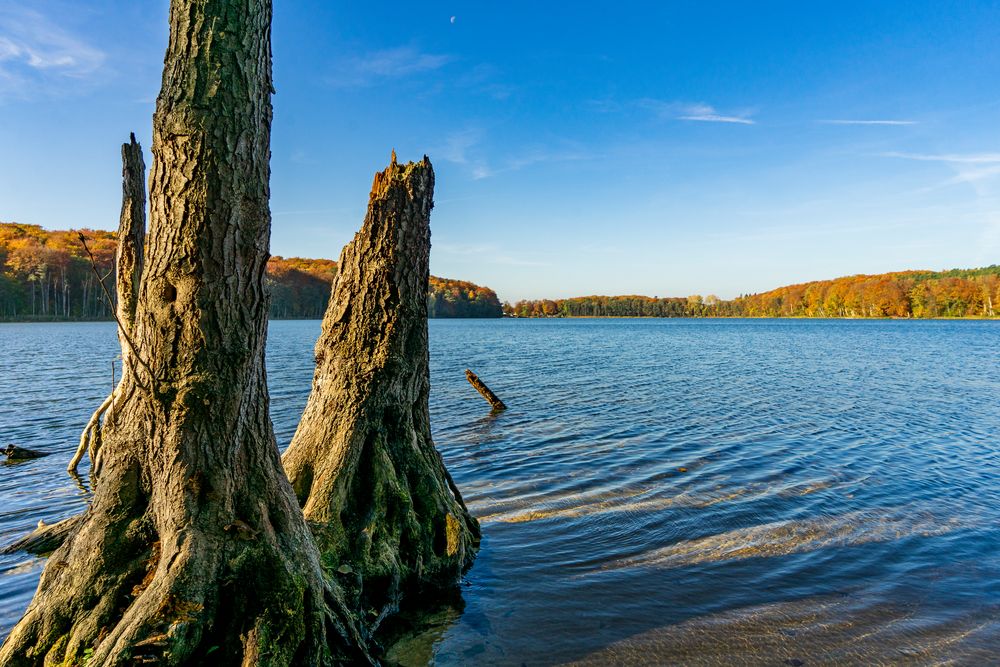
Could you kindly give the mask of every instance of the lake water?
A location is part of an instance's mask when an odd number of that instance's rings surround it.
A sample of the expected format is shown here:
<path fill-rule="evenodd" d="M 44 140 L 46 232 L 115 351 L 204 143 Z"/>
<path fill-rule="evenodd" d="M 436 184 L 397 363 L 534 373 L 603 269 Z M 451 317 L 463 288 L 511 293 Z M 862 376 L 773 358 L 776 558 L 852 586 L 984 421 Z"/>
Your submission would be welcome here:
<path fill-rule="evenodd" d="M 481 554 L 463 583 L 464 609 L 445 609 L 389 652 L 403 664 L 652 664 L 997 663 L 1000 652 L 1000 323 L 972 321 L 649 320 L 431 320 L 430 327 L 432 379 L 431 414 L 436 442 L 484 532 Z M 110 364 L 118 345 L 110 324 L 0 324 L 0 441 L 53 451 L 56 455 L 0 469 L 0 543 L 81 510 L 87 493 L 63 472 L 85 421 L 111 388 Z M 309 391 L 318 322 L 273 322 L 268 350 L 273 422 L 282 447 L 289 442 Z M 0 557 L 0 632 L 7 633 L 32 596 L 43 561 L 23 556 Z M 511 408 L 496 416 L 464 380 L 464 368 L 474 369 Z"/>

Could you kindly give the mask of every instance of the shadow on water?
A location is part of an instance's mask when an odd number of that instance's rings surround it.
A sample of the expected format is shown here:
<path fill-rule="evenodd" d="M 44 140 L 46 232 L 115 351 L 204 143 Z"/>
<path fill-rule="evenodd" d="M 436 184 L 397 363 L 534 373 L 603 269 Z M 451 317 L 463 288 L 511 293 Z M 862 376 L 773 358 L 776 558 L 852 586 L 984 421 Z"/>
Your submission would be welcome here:
<path fill-rule="evenodd" d="M 403 667 L 420 667 L 434 663 L 434 649 L 450 626 L 454 624 L 464 613 L 465 607 L 460 591 L 456 591 L 454 596 L 437 602 L 428 607 L 426 600 L 417 608 L 402 608 L 398 614 L 389 618 L 378 632 L 376 639 L 386 649 L 383 658 L 387 664 Z"/>

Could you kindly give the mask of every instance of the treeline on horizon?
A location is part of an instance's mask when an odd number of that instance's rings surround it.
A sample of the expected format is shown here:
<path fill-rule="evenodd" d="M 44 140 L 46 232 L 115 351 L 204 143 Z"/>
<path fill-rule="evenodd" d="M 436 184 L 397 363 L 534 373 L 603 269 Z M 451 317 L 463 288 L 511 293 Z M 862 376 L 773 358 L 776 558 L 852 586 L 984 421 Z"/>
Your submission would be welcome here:
<path fill-rule="evenodd" d="M 910 271 L 871 275 L 858 275 L 791 285 L 726 301 L 713 295 L 704 297 L 588 296 L 553 300 L 528 300 L 501 304 L 494 290 L 468 282 L 431 276 L 428 294 L 428 316 L 440 318 L 483 317 L 746 317 L 921 318 L 952 317 L 995 317 L 1000 297 L 1000 265 L 981 268 L 943 271 Z M 35 225 L 0 222 L 0 320 L 111 320 L 111 311 L 78 234 L 83 234 L 107 289 L 114 291 L 113 269 L 116 240 L 114 232 L 87 229 L 49 231 Z M 275 319 L 319 319 L 323 316 L 337 269 L 336 261 L 325 259 L 284 258 L 276 255 L 268 261 L 266 281 L 271 294 L 270 316 Z"/>
<path fill-rule="evenodd" d="M 1000 301 L 1000 265 L 975 269 L 957 269 L 946 271 L 910 271 L 871 275 L 858 275 L 786 286 L 758 294 L 746 295 L 730 300 L 723 300 L 713 295 L 666 298 L 633 295 L 623 296 L 591 296 L 554 300 L 524 300 L 503 305 L 504 315 L 514 317 L 776 317 L 881 318 L 996 317 L 995 308 Z"/>
<path fill-rule="evenodd" d="M 78 237 L 82 233 L 105 285 L 114 298 L 114 265 L 117 240 L 115 233 L 101 230 L 46 230 L 36 225 L 0 222 L 0 320 L 112 320 L 112 314 L 89 257 Z M 268 261 L 266 282 L 271 294 L 270 317 L 274 319 L 319 319 L 323 316 L 337 269 L 337 262 L 326 259 L 284 258 L 276 255 Z M 428 295 L 428 315 L 437 318 L 498 317 L 502 316 L 501 303 L 493 290 L 465 281 L 445 279 L 431 276 Z"/>

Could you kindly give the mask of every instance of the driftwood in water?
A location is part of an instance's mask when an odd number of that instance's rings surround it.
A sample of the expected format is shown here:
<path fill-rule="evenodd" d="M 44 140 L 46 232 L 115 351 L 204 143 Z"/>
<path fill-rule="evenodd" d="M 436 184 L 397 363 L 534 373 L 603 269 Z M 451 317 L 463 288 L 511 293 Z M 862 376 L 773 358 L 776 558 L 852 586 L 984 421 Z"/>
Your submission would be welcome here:
<path fill-rule="evenodd" d="M 10 460 L 26 460 L 44 457 L 49 455 L 49 452 L 43 452 L 21 447 L 10 443 L 6 448 L 0 451 Z"/>
<path fill-rule="evenodd" d="M 80 514 L 52 524 L 45 524 L 41 521 L 35 530 L 0 550 L 0 554 L 7 555 L 22 551 L 37 555 L 44 555 L 50 553 L 60 546 L 71 535 L 79 528 L 85 515 Z"/>
<path fill-rule="evenodd" d="M 82 432 L 78 448 L 67 467 L 68 472 L 74 473 L 84 454 L 89 452 L 93 471 L 97 470 L 96 460 L 100 449 L 100 419 L 120 397 L 120 388 L 124 387 L 124 376 L 134 361 L 131 348 L 135 317 L 139 294 L 139 283 L 143 268 L 146 227 L 145 165 L 141 146 L 131 133 L 129 143 L 121 145 L 123 195 L 116 255 L 116 284 L 117 304 L 115 309 L 122 360 L 122 381 L 101 404 L 93 414 Z"/>
<path fill-rule="evenodd" d="M 494 410 L 505 410 L 507 407 L 489 388 L 477 375 L 467 368 L 465 372 L 468 381 L 491 405 Z"/>
<path fill-rule="evenodd" d="M 315 346 L 316 368 L 310 397 L 295 435 L 282 462 L 320 546 L 328 572 L 348 584 L 358 603 L 378 611 L 369 628 L 395 609 L 402 597 L 453 587 L 474 558 L 479 542 L 479 525 L 469 513 L 432 440 L 428 408 L 429 389 L 427 303 L 430 239 L 429 221 L 435 177 L 429 160 L 399 166 L 394 153 L 390 167 L 375 176 L 364 225 L 342 252 L 320 338 Z"/>

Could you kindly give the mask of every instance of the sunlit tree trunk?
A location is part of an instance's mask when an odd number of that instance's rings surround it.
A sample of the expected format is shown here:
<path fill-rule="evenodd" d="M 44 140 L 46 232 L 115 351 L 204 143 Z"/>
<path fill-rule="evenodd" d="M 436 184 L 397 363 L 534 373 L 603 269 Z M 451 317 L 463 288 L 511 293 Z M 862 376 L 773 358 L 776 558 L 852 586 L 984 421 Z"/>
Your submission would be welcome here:
<path fill-rule="evenodd" d="M 154 123 L 149 239 L 133 329 L 137 359 L 125 368 L 125 402 L 105 420 L 103 469 L 81 529 L 52 554 L 29 609 L 0 649 L 0 665 L 157 664 L 314 665 L 336 660 L 368 661 L 350 617 L 323 575 L 317 550 L 281 466 L 269 416 L 264 359 L 267 306 L 263 285 L 270 227 L 268 200 L 271 73 L 269 0 L 173 0 L 170 10 L 170 37 Z"/>
<path fill-rule="evenodd" d="M 364 225 L 342 252 L 316 351 L 316 367 L 312 390 L 304 414 L 283 462 L 319 544 L 326 566 L 349 579 L 362 607 L 378 610 L 376 621 L 394 610 L 406 594 L 423 594 L 455 585 L 474 557 L 479 538 L 478 524 L 467 510 L 432 441 L 428 409 L 429 389 L 427 307 L 430 238 L 429 221 L 435 180 L 429 160 L 399 166 L 394 155 L 389 168 L 375 176 Z"/>

